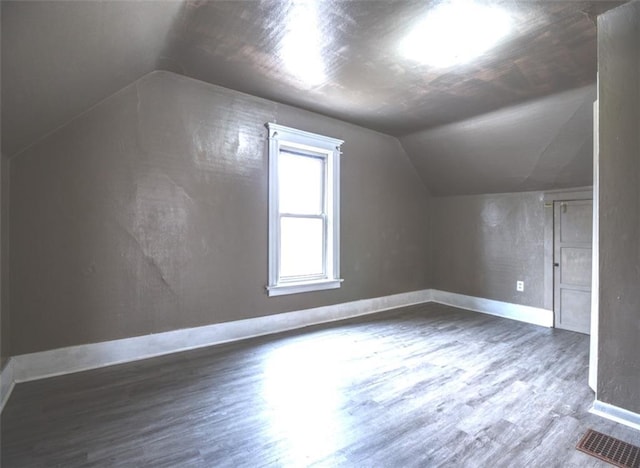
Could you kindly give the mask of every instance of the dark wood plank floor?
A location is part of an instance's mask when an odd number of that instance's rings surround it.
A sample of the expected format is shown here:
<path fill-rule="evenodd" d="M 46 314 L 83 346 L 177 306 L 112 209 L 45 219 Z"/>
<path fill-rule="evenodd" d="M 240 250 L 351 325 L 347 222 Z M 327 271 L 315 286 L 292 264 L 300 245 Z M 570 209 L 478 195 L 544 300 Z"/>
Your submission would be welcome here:
<path fill-rule="evenodd" d="M 69 467 L 102 466 L 204 467 L 309 466 L 400 467 L 422 466 L 493 467 L 509 466 L 582 467 L 607 466 L 573 448 L 588 427 L 638 445 L 640 433 L 587 414 L 594 396 L 587 386 L 588 336 L 554 330 L 432 304 L 407 308 L 349 321 L 70 375 L 17 385 L 2 415 L 2 464 L 3 468 L 53 466 Z"/>

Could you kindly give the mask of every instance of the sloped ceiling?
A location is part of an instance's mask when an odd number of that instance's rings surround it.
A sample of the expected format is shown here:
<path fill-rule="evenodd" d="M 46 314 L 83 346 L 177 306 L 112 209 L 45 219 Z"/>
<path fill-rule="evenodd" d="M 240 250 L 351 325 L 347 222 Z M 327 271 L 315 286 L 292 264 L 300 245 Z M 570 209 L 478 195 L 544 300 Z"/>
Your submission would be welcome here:
<path fill-rule="evenodd" d="M 1 39 L 2 75 L 2 154 L 11 156 L 140 77 L 156 69 L 156 64 L 164 46 L 166 37 L 180 10 L 181 2 L 163 1 L 2 1 L 2 35 Z"/>
<path fill-rule="evenodd" d="M 315 111 L 396 136 L 411 134 L 594 82 L 596 70 L 596 36 L 594 16 L 624 1 L 545 1 L 493 0 L 508 10 L 514 24 L 512 33 L 502 45 L 462 68 L 435 69 L 401 58 L 397 45 L 413 25 L 441 1 L 432 0 L 362 1 L 327 0 L 320 2 L 237 0 L 233 1 L 173 0 L 18 1 L 2 0 L 2 153 L 10 157 L 151 70 L 168 70 L 211 83 Z M 442 166 L 430 164 L 430 171 Z"/>
<path fill-rule="evenodd" d="M 593 103 L 596 98 L 595 84 L 564 92 L 429 130 L 422 131 L 399 138 L 417 170 L 434 195 L 472 194 L 554 189 L 592 185 L 593 133 Z"/>
<path fill-rule="evenodd" d="M 481 114 L 512 104 L 593 83 L 596 77 L 596 34 L 595 15 L 620 3 L 615 1 L 519 0 L 477 0 L 500 6 L 509 12 L 513 25 L 507 40 L 472 63 L 447 69 L 426 66 L 404 58 L 398 44 L 441 0 L 358 1 L 330 0 L 321 2 L 288 2 L 190 1 L 173 30 L 163 65 L 172 71 L 195 78 L 329 115 L 395 136 L 399 136 Z M 446 44 L 424 44 L 424 48 L 444 48 Z M 311 68 L 315 76 L 307 76 Z"/>

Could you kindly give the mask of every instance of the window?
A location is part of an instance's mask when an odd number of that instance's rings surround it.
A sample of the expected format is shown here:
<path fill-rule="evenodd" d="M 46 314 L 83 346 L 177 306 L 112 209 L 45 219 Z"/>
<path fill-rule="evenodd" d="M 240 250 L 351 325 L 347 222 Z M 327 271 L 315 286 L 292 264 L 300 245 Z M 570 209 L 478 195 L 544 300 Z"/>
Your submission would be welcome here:
<path fill-rule="evenodd" d="M 339 288 L 342 281 L 339 277 L 339 166 L 340 146 L 344 141 L 273 124 L 268 122 L 269 140 L 269 282 L 267 289 L 270 296 L 289 294 L 328 289 Z"/>

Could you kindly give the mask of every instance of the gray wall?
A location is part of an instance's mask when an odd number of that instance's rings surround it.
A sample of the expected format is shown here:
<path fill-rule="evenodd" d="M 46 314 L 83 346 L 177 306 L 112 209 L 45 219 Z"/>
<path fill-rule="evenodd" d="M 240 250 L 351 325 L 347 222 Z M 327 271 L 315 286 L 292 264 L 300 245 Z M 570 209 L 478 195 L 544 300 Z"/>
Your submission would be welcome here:
<path fill-rule="evenodd" d="M 597 394 L 600 401 L 640 413 L 640 264 L 640 8 L 640 2 L 636 1 L 604 14 L 599 19 L 599 119 L 600 123 L 599 176 L 599 258 L 600 262 L 598 375 Z"/>
<path fill-rule="evenodd" d="M 592 128 L 593 104 L 596 95 L 595 84 L 496 111 L 456 123 L 402 137 L 400 141 L 433 195 L 454 195 L 515 192 L 569 188 L 593 185 L 593 157 Z"/>
<path fill-rule="evenodd" d="M 8 169 L 9 159 L 0 154 L 0 369 L 4 367 L 10 356 L 10 325 L 7 300 L 8 300 L 8 208 L 8 177 L 9 173 Z"/>
<path fill-rule="evenodd" d="M 11 160 L 10 271 L 11 355 L 252 317 L 415 290 L 430 288 L 428 192 L 396 139 L 332 119 L 165 72 L 154 72 L 135 82 Z M 267 171 L 265 122 L 271 121 L 344 139 L 341 182 L 343 288 L 336 290 L 269 298 L 263 290 L 267 280 Z"/>
<path fill-rule="evenodd" d="M 488 195 L 437 197 L 432 198 L 433 262 L 433 284 L 436 289 L 513 303 L 544 308 L 544 249 L 545 219 L 543 194 L 539 192 Z M 522 280 L 526 283 L 524 292 L 516 292 L 516 280 Z"/>
<path fill-rule="evenodd" d="M 8 237 L 4 234 L 7 226 L 6 217 L 7 212 L 5 207 L 7 204 L 8 198 L 4 195 L 8 186 L 4 179 L 9 175 L 6 167 L 9 161 L 4 157 L 4 152 L 0 151 L 0 369 L 3 369 L 9 357 L 9 324 L 7 310 L 5 307 L 5 300 L 6 296 L 5 291 L 6 281 L 4 281 L 7 261 L 7 251 L 5 247 L 5 242 Z M 0 121 L 1 119 L 1 109 L 4 109 L 2 102 L 2 97 L 0 92 Z M 2 8 L 0 5 L 0 25 L 2 25 Z M 2 146 L 2 132 L 0 132 L 0 149 Z M 0 42 L 0 52 L 3 46 Z M 0 89 L 3 89 L 1 85 Z"/>

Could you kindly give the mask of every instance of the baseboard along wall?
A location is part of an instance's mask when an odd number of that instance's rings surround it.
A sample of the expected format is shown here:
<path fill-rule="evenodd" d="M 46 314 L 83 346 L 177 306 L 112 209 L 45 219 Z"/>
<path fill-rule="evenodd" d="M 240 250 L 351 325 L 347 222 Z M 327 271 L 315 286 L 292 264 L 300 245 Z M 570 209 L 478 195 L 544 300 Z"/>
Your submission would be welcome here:
<path fill-rule="evenodd" d="M 10 358 L 3 368 L 0 372 L 0 412 L 1 412 L 13 389 L 15 385 L 14 370 L 14 361 Z"/>
<path fill-rule="evenodd" d="M 549 310 L 430 289 L 404 293 L 254 318 L 109 341 L 75 346 L 15 356 L 11 357 L 0 374 L 0 411 L 8 399 L 15 383 L 23 382 L 72 373 L 203 347 L 260 336 L 371 314 L 401 307 L 432 302 L 549 327 L 553 326 L 553 313 Z"/>
<path fill-rule="evenodd" d="M 596 399 L 593 404 L 590 410 L 591 413 L 610 420 L 627 426 L 640 431 L 640 414 L 635 413 L 625 409 L 606 403 L 600 401 Z"/>
<path fill-rule="evenodd" d="M 511 319 L 547 327 L 553 327 L 553 311 L 545 309 L 471 296 L 439 290 L 432 290 L 432 301 L 440 304 L 453 306 L 459 308 Z"/>

